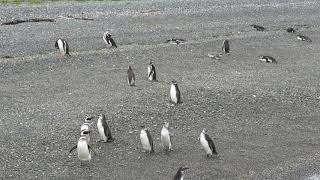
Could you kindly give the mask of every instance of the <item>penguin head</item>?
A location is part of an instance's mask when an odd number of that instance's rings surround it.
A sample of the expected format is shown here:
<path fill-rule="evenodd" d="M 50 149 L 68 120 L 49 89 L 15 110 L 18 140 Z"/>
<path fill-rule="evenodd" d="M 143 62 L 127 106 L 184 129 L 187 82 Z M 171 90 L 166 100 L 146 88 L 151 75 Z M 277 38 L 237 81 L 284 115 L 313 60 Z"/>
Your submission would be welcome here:
<path fill-rule="evenodd" d="M 177 85 L 177 82 L 174 80 L 170 82 L 174 85 Z"/>
<path fill-rule="evenodd" d="M 105 37 L 111 37 L 111 35 L 107 30 L 104 34 Z"/>
<path fill-rule="evenodd" d="M 89 131 L 85 129 L 81 131 L 81 136 L 84 135 L 90 134 L 92 132 L 90 131 Z"/>
<path fill-rule="evenodd" d="M 207 133 L 207 129 L 205 127 L 202 131 L 203 134 L 206 134 Z"/>
<path fill-rule="evenodd" d="M 164 127 L 168 129 L 169 127 L 169 122 L 165 122 L 164 125 Z"/>
<path fill-rule="evenodd" d="M 94 118 L 94 116 L 90 116 L 86 118 L 85 121 L 85 122 L 89 122 L 93 120 Z"/>
<path fill-rule="evenodd" d="M 183 172 L 188 169 L 190 168 L 186 167 L 180 167 L 178 171 Z"/>
<path fill-rule="evenodd" d="M 224 40 L 223 44 L 229 44 L 229 40 L 225 39 L 227 40 Z"/>

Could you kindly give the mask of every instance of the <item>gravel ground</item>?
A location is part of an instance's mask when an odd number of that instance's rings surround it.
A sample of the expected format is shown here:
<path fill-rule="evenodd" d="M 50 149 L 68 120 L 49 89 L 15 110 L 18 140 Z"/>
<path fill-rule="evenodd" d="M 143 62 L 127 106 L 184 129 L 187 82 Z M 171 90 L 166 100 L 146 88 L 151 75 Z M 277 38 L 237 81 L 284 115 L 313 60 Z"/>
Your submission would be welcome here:
<path fill-rule="evenodd" d="M 72 2 L 35 5 L 0 5 L 0 22 L 39 17 L 56 19 L 55 23 L 26 23 L 10 26 L 0 26 L 0 80 L 1 84 L 0 103 L 1 122 L 0 177 L 7 179 L 155 179 L 172 179 L 179 166 L 189 166 L 184 179 L 310 179 L 320 174 L 320 140 L 319 105 L 320 95 L 319 86 L 320 68 L 319 64 L 320 40 L 320 3 L 316 0 L 295 0 L 223 1 L 203 0 L 156 0 L 150 1 L 87 2 L 81 3 Z M 110 144 L 94 143 L 99 138 L 95 127 L 91 136 L 93 149 L 98 153 L 87 166 L 81 167 L 76 153 L 68 154 L 68 150 L 76 144 L 79 137 L 80 126 L 88 115 L 105 113 L 116 141 Z M 219 157 L 207 159 L 198 140 L 202 128 L 207 128 L 216 145 Z M 142 124 L 148 127 L 155 141 L 155 155 L 148 155 L 142 152 L 139 139 L 139 131 Z M 159 135 L 164 121 L 170 122 L 174 136 L 172 153 L 165 154 L 160 145 Z M 174 79 L 178 81 L 182 95 L 183 103 L 172 107 L 169 102 L 169 82 Z M 58 60 L 54 44 L 57 38 L 65 38 L 69 43 L 72 57 Z M 209 59 L 206 54 L 219 52 L 223 39 L 230 39 L 231 53 L 218 60 Z M 146 76 L 147 64 L 152 59 L 157 69 L 159 82 L 149 83 Z M 115 49 L 106 49 L 101 35 L 107 30 L 111 32 L 119 47 Z M 312 39 L 312 43 L 302 42 L 284 30 L 288 27 L 294 27 Z M 126 82 L 126 70 L 128 65 L 132 66 L 136 74 L 136 87 L 129 87 Z M 279 64 L 260 63 L 256 58 L 261 54 L 274 56 Z M 166 44 L 165 40 L 173 37 L 184 38 L 187 42 L 181 45 Z M 60 18 L 68 15 L 95 19 L 90 21 Z M 264 32 L 257 32 L 249 24 L 260 24 L 268 29 Z M 14 56 L 7 60 L 2 56 Z"/>

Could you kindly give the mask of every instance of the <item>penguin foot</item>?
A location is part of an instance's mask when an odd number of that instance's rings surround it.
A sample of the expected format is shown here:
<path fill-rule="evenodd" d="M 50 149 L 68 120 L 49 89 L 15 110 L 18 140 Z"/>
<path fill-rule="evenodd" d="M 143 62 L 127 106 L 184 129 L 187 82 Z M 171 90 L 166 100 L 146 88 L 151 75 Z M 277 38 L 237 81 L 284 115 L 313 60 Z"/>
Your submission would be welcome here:
<path fill-rule="evenodd" d="M 110 143 L 114 141 L 116 139 L 112 138 L 108 138 L 106 142 L 105 140 L 106 143 Z"/>

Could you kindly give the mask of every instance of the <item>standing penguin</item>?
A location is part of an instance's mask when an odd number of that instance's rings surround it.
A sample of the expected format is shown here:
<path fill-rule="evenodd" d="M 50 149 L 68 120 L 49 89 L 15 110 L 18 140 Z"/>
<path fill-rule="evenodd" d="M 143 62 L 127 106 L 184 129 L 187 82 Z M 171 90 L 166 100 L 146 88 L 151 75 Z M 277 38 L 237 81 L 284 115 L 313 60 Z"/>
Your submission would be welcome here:
<path fill-rule="evenodd" d="M 151 60 L 148 66 L 148 79 L 151 81 L 157 81 L 156 76 L 156 72 L 155 67 L 152 62 Z"/>
<path fill-rule="evenodd" d="M 114 40 L 111 36 L 111 35 L 108 31 L 104 33 L 103 38 L 104 42 L 108 45 L 112 44 L 111 45 L 111 47 L 113 47 L 117 48 L 117 46 Z"/>
<path fill-rule="evenodd" d="M 96 154 L 88 144 L 86 136 L 81 136 L 78 141 L 77 146 L 75 146 L 71 149 L 70 149 L 69 153 L 70 153 L 75 149 L 77 149 L 78 157 L 80 159 L 81 163 L 81 166 L 83 161 L 90 161 L 91 159 L 91 155 L 90 150 L 91 150 Z"/>
<path fill-rule="evenodd" d="M 225 55 L 226 54 L 230 52 L 230 49 L 229 40 L 224 40 L 223 43 L 222 49 Z"/>
<path fill-rule="evenodd" d="M 164 148 L 169 151 L 172 151 L 172 145 L 170 133 L 168 129 L 169 127 L 169 123 L 167 122 L 166 121 L 161 131 L 161 142 Z"/>
<path fill-rule="evenodd" d="M 212 156 L 214 154 L 216 155 L 217 153 L 215 147 L 215 146 L 212 140 L 206 132 L 206 128 L 205 130 L 204 128 L 200 135 L 200 142 L 207 154 L 207 157 Z"/>
<path fill-rule="evenodd" d="M 183 176 L 183 172 L 188 169 L 190 168 L 186 167 L 180 167 L 174 177 L 173 180 L 183 180 L 184 179 Z"/>
<path fill-rule="evenodd" d="M 99 118 L 97 122 L 97 126 L 101 141 L 106 142 L 113 142 L 114 140 L 114 139 L 111 134 L 111 131 L 107 123 L 106 118 L 104 114 L 101 114 L 99 117 Z"/>
<path fill-rule="evenodd" d="M 58 49 L 61 55 L 61 56 L 65 56 L 66 55 L 70 56 L 69 51 L 69 46 L 67 42 L 68 41 L 66 41 L 63 39 L 58 39 L 55 43 L 55 48 Z"/>
<path fill-rule="evenodd" d="M 135 86 L 135 75 L 131 67 L 132 66 L 129 66 L 127 72 L 127 77 L 128 85 L 131 86 Z"/>
<path fill-rule="evenodd" d="M 179 89 L 176 81 L 172 81 L 171 85 L 170 92 L 171 101 L 175 104 L 181 103 L 181 98 L 180 91 Z"/>
<path fill-rule="evenodd" d="M 143 126 L 141 126 L 142 129 L 140 133 L 140 138 L 142 146 L 145 151 L 150 153 L 154 153 L 153 142 L 153 140 L 150 133 L 147 128 L 146 128 Z"/>

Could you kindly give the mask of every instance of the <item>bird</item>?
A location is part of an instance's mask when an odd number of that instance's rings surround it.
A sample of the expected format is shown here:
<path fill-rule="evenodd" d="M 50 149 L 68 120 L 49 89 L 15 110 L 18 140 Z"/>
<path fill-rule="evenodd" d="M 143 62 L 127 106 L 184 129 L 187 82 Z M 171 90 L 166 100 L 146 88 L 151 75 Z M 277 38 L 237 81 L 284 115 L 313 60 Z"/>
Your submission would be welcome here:
<path fill-rule="evenodd" d="M 148 66 L 148 79 L 151 81 L 157 81 L 156 76 L 156 71 L 155 67 L 152 62 L 151 60 Z"/>
<path fill-rule="evenodd" d="M 101 140 L 99 141 L 108 142 L 113 142 L 114 140 L 114 138 L 112 136 L 111 131 L 107 123 L 106 118 L 104 114 L 101 114 L 98 119 L 97 124 L 97 126 L 100 137 Z"/>
<path fill-rule="evenodd" d="M 154 153 L 153 142 L 152 136 L 151 135 L 147 128 L 146 128 L 143 126 L 141 126 L 142 130 L 141 128 L 140 134 L 140 138 L 142 146 L 142 147 L 145 151 L 151 153 L 149 154 Z"/>
<path fill-rule="evenodd" d="M 171 137 L 168 127 L 169 129 L 169 123 L 167 122 L 165 122 L 161 131 L 161 142 L 163 146 L 166 149 L 164 150 L 171 151 L 172 151 L 172 144 Z"/>
<path fill-rule="evenodd" d="M 266 56 L 262 55 L 258 57 L 260 61 L 266 62 L 269 63 L 277 63 L 276 59 L 270 56 Z"/>
<path fill-rule="evenodd" d="M 297 39 L 299 40 L 308 42 L 312 42 L 312 41 L 309 37 L 299 34 L 301 35 L 297 35 Z"/>
<path fill-rule="evenodd" d="M 86 136 L 82 135 L 79 139 L 77 145 L 70 149 L 69 152 L 70 153 L 75 149 L 77 149 L 78 157 L 81 163 L 81 165 L 83 165 L 82 162 L 85 161 L 89 161 L 91 160 L 91 156 L 90 149 L 96 156 L 96 154 L 93 150 L 88 144 Z"/>
<path fill-rule="evenodd" d="M 180 91 L 178 87 L 178 85 L 176 81 L 172 81 L 171 84 L 170 93 L 171 101 L 175 104 L 181 103 L 181 96 Z"/>
<path fill-rule="evenodd" d="M 289 33 L 296 33 L 296 30 L 294 28 L 290 27 L 285 30 Z"/>
<path fill-rule="evenodd" d="M 226 54 L 230 52 L 230 49 L 229 40 L 224 40 L 223 43 L 222 49 L 225 55 Z"/>
<path fill-rule="evenodd" d="M 251 25 L 249 26 L 251 26 L 257 30 L 258 31 L 264 31 L 266 28 L 262 26 L 253 24 Z"/>
<path fill-rule="evenodd" d="M 108 31 L 104 33 L 103 38 L 103 39 L 106 44 L 106 45 L 110 45 L 111 43 L 111 47 L 117 48 L 117 46 L 114 40 L 111 36 L 111 35 Z"/>
<path fill-rule="evenodd" d="M 59 50 L 61 56 L 65 56 L 66 55 L 70 56 L 69 50 L 69 46 L 66 40 L 62 39 L 58 39 L 55 43 L 55 48 Z"/>
<path fill-rule="evenodd" d="M 186 42 L 184 41 L 186 40 L 177 38 L 173 38 L 165 41 L 167 42 L 165 43 L 178 44 L 183 44 Z"/>
<path fill-rule="evenodd" d="M 85 130 L 89 131 L 90 129 L 90 125 L 94 122 L 90 122 L 93 120 L 94 116 L 89 116 L 91 117 L 87 117 L 84 122 L 81 126 L 80 132 L 81 131 Z"/>
<path fill-rule="evenodd" d="M 135 86 L 135 75 L 131 67 L 132 66 L 128 66 L 127 75 L 127 79 L 129 87 L 130 86 Z"/>
<path fill-rule="evenodd" d="M 84 129 L 82 130 L 81 130 L 80 134 L 81 136 L 85 136 L 89 145 L 90 142 L 90 135 L 91 131 L 89 130 Z"/>
<path fill-rule="evenodd" d="M 173 180 L 183 180 L 184 179 L 183 174 L 184 171 L 190 168 L 186 167 L 180 167 L 174 177 Z"/>
<path fill-rule="evenodd" d="M 206 152 L 207 156 L 208 157 L 212 156 L 214 154 L 216 155 L 217 154 L 215 146 L 212 140 L 209 136 L 206 131 L 206 129 L 203 129 L 200 135 L 200 142 Z"/>

